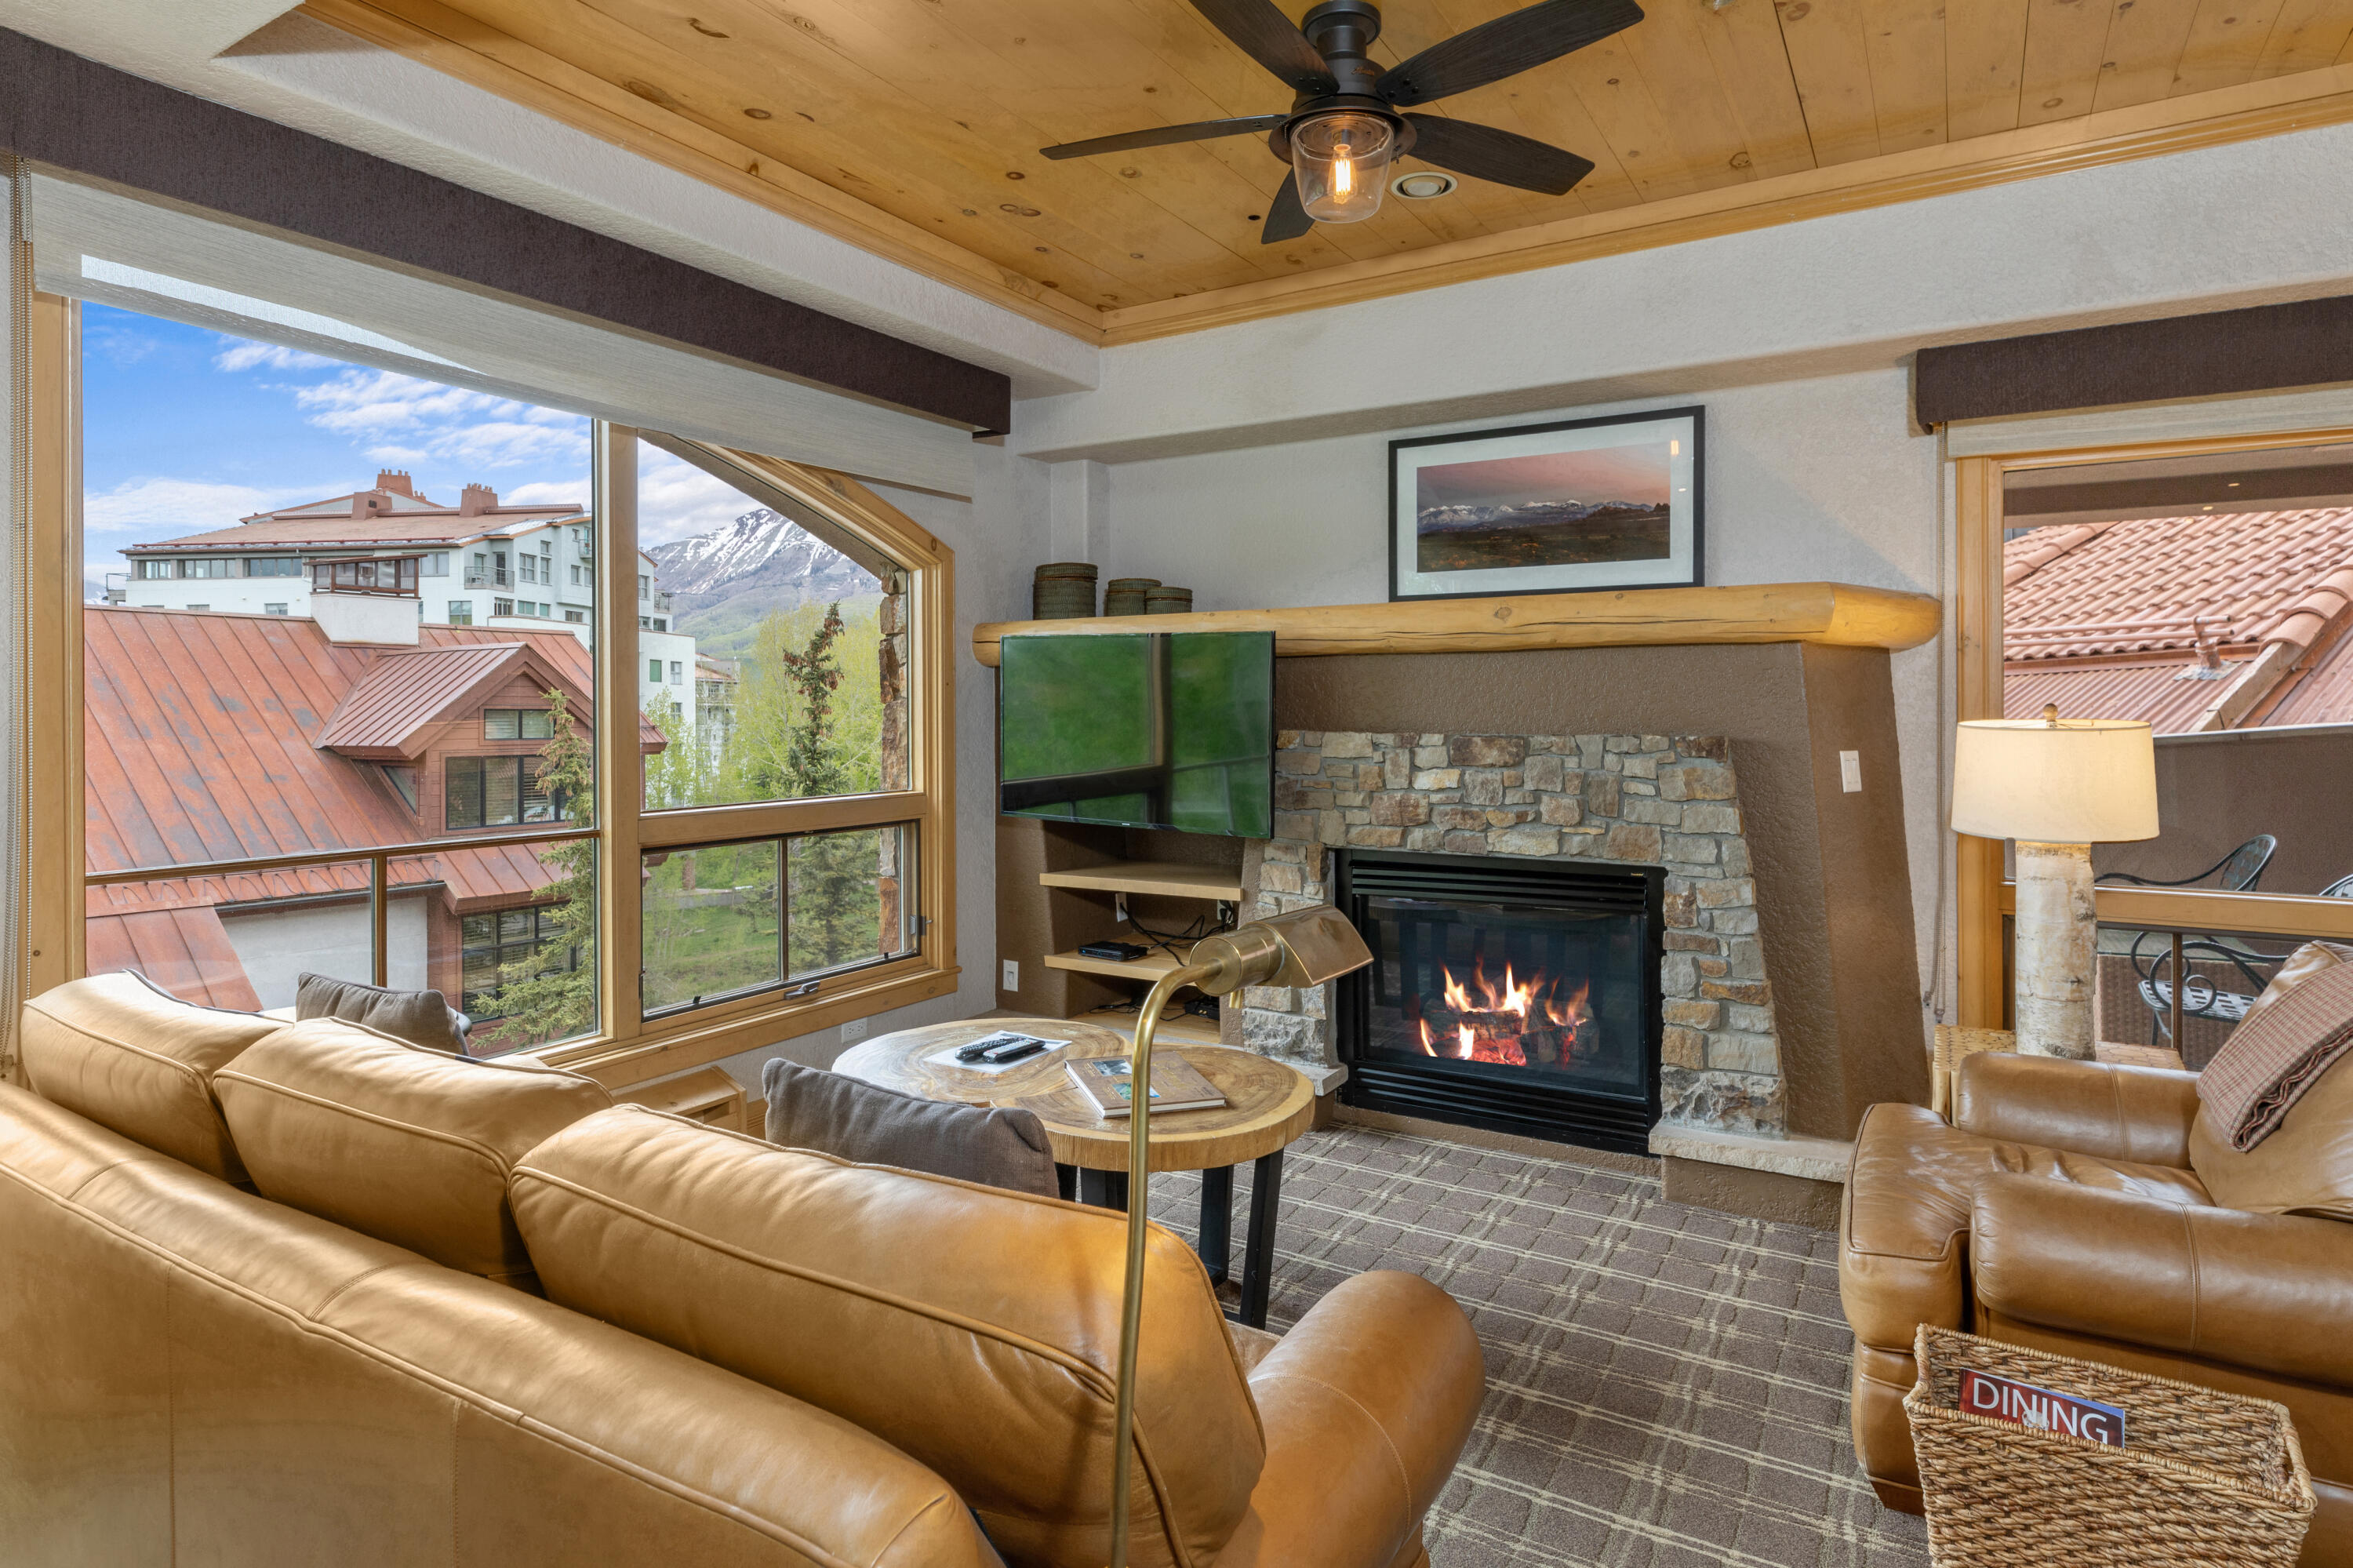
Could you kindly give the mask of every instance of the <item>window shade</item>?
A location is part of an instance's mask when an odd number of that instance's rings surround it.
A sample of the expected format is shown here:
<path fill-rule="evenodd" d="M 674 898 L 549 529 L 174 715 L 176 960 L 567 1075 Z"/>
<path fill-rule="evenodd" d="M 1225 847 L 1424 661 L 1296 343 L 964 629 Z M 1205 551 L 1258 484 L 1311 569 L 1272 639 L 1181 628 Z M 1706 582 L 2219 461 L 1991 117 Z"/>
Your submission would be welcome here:
<path fill-rule="evenodd" d="M 42 289 L 461 387 L 755 450 L 910 488 L 967 498 L 973 487 L 970 431 L 613 328 L 53 176 L 31 181 L 36 272 Z"/>

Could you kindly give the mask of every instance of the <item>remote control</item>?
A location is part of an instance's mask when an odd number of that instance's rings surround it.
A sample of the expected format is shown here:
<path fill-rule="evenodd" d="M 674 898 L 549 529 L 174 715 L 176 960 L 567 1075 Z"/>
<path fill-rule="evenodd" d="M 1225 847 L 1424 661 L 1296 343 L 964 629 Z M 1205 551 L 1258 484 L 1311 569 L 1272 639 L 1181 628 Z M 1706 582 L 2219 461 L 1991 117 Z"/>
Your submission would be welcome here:
<path fill-rule="evenodd" d="M 1002 1065 L 1016 1062 L 1043 1052 L 1050 1048 L 1048 1042 L 1034 1039 L 1014 1044 L 995 1048 L 983 1059 L 988 1065 Z"/>

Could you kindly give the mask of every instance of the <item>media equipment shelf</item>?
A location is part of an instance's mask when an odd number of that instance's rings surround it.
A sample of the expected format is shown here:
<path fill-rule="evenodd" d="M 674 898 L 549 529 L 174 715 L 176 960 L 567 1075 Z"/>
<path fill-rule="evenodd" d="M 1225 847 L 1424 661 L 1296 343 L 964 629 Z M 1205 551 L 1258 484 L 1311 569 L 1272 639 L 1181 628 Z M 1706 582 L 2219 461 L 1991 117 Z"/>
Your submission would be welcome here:
<path fill-rule="evenodd" d="M 1157 896 L 1193 898 L 1239 903 L 1243 895 L 1239 869 L 1159 862 L 1114 863 L 1092 867 L 1039 873 L 1039 885 Z"/>
<path fill-rule="evenodd" d="M 1161 1042 L 1180 1044 L 1219 1044 L 1221 1041 L 1218 1021 L 1173 1012 L 1163 1014 L 1156 1034 Z M 1097 1025 L 1130 1037 L 1138 1019 L 1135 1008 L 1105 1007 L 1081 1015 L 1072 1021 Z"/>
<path fill-rule="evenodd" d="M 1075 951 L 1047 954 L 1042 962 L 1049 968 L 1154 982 L 1179 966 L 1183 959 L 1164 949 L 1155 949 L 1143 958 L 1132 960 L 1119 960 L 1091 958 Z"/>

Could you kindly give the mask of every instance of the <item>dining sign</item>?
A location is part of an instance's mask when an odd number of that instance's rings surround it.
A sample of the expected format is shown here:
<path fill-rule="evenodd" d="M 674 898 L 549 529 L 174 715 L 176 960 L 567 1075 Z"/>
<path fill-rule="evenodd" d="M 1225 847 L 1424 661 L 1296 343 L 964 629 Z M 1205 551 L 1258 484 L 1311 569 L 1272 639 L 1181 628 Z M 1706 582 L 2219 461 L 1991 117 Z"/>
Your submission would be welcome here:
<path fill-rule="evenodd" d="M 2054 1432 L 2118 1448 L 2126 1446 L 2126 1413 L 2118 1408 L 1964 1367 L 1959 1372 L 1958 1404 L 1964 1413 L 2012 1423 L 2028 1429 Z"/>

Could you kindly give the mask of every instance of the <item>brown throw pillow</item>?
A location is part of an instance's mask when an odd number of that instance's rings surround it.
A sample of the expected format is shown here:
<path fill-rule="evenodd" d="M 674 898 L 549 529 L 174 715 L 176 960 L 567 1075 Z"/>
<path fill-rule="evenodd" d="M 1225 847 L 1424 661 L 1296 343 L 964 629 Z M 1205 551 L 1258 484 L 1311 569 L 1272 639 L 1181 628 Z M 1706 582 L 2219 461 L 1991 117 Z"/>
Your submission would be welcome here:
<path fill-rule="evenodd" d="M 304 972 L 298 977 L 296 1021 L 329 1017 L 360 1024 L 405 1042 L 457 1055 L 466 1054 L 466 1043 L 458 1017 L 438 991 L 398 991 Z"/>
<path fill-rule="evenodd" d="M 2298 1098 L 2353 1045 L 2353 966 L 2337 961 L 2317 968 L 2274 997 L 2267 988 L 2263 1005 L 2240 1024 L 2199 1077 L 2201 1109 L 2235 1150 L 2252 1150 L 2279 1127 Z"/>

